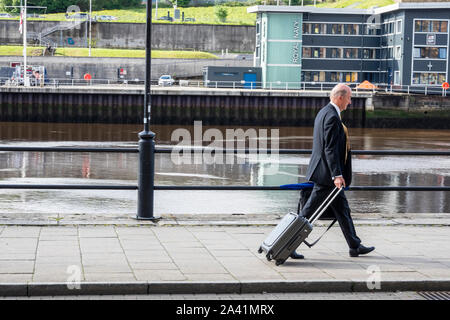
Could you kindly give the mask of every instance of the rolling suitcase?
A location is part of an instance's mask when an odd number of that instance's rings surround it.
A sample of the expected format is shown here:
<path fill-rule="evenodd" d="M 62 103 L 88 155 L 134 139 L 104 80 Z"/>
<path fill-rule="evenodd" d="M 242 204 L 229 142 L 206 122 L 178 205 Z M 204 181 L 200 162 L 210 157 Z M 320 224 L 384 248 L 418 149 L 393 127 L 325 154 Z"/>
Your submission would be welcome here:
<path fill-rule="evenodd" d="M 300 244 L 304 242 L 310 247 L 316 243 L 321 237 L 311 245 L 306 240 L 308 236 L 312 231 L 314 222 L 323 214 L 331 203 L 342 190 L 344 188 L 338 188 L 336 187 L 314 213 L 308 218 L 303 217 L 295 213 L 291 212 L 286 215 L 263 242 L 258 250 L 258 254 L 265 252 L 267 260 L 275 260 L 276 265 L 283 264 L 288 259 L 291 254 Z M 333 225 L 331 224 L 327 231 Z"/>

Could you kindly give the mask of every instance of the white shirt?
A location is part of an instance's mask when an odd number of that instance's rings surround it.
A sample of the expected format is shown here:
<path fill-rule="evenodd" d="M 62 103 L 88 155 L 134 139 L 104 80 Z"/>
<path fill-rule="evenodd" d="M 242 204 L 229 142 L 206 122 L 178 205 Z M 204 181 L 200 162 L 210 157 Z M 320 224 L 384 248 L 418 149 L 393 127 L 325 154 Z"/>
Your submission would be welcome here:
<path fill-rule="evenodd" d="M 341 117 L 340 114 L 341 112 L 338 106 L 332 102 L 330 100 L 330 104 L 332 104 L 332 105 L 335 109 L 338 114 L 339 117 Z"/>
<path fill-rule="evenodd" d="M 332 105 L 335 109 L 338 114 L 339 118 L 340 116 L 340 112 L 341 114 L 339 107 L 337 105 L 330 101 L 330 105 L 331 103 Z M 332 181 L 333 180 L 337 177 L 342 177 L 342 175 L 338 175 L 340 176 L 332 177 Z"/>

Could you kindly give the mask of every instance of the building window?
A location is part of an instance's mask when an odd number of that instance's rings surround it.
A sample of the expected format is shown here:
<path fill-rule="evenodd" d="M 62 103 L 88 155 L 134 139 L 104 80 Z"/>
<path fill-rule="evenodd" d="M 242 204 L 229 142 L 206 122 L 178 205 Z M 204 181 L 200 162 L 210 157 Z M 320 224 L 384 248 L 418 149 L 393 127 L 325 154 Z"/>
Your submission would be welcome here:
<path fill-rule="evenodd" d="M 415 25 L 415 32 L 428 32 L 443 33 L 447 33 L 448 31 L 448 21 L 436 21 L 420 20 L 416 20 Z"/>
<path fill-rule="evenodd" d="M 426 47 L 422 47 L 420 48 L 414 48 L 414 58 L 433 59 L 447 59 L 447 48 Z"/>
<path fill-rule="evenodd" d="M 396 85 L 400 85 L 400 71 L 395 71 L 394 76 L 394 84 Z"/>
<path fill-rule="evenodd" d="M 356 48 L 344 48 L 343 53 L 344 58 L 347 59 L 357 59 L 358 57 L 358 49 Z"/>
<path fill-rule="evenodd" d="M 302 56 L 304 58 L 311 58 L 311 48 L 305 47 L 303 47 Z"/>
<path fill-rule="evenodd" d="M 339 24 L 332 24 L 331 27 L 331 34 L 343 34 L 343 25 Z"/>
<path fill-rule="evenodd" d="M 374 49 L 364 49 L 363 52 L 363 58 L 366 59 L 376 59 L 376 50 Z"/>
<path fill-rule="evenodd" d="M 402 20 L 397 20 L 396 25 L 396 32 L 397 34 L 401 34 L 402 32 Z"/>
<path fill-rule="evenodd" d="M 445 83 L 445 73 L 414 73 L 413 76 L 413 84 L 432 85 L 441 85 L 444 81 Z"/>
<path fill-rule="evenodd" d="M 395 59 L 400 60 L 402 57 L 401 46 L 396 46 L 395 53 Z"/>
<path fill-rule="evenodd" d="M 324 82 L 325 80 L 325 72 L 323 71 L 307 71 L 303 72 L 303 78 L 305 82 Z"/>
<path fill-rule="evenodd" d="M 313 22 L 311 33 L 314 34 L 326 34 L 326 24 L 314 23 Z"/>
<path fill-rule="evenodd" d="M 344 27 L 344 34 L 349 35 L 355 35 L 359 34 L 359 25 L 349 24 L 345 24 Z"/>
<path fill-rule="evenodd" d="M 328 52 L 329 57 L 334 58 L 342 58 L 343 56 L 343 49 L 341 48 L 330 48 L 328 49 L 329 53 Z"/>
<path fill-rule="evenodd" d="M 357 82 L 358 77 L 358 73 L 356 72 L 331 72 L 330 75 L 330 81 L 333 82 Z"/>
<path fill-rule="evenodd" d="M 311 34 L 311 24 L 309 23 L 304 23 L 302 27 L 303 31 L 303 34 Z"/>
<path fill-rule="evenodd" d="M 312 48 L 312 57 L 315 58 L 324 58 L 326 57 L 325 52 L 326 52 L 325 50 L 327 49 L 323 48 Z"/>

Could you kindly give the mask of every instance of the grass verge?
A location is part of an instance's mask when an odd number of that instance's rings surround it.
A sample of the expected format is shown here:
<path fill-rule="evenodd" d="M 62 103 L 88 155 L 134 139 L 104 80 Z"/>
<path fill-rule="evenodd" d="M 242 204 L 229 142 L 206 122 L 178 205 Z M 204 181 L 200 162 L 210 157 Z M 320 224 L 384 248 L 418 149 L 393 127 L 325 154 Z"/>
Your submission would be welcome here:
<path fill-rule="evenodd" d="M 152 58 L 184 59 L 217 59 L 217 56 L 210 53 L 197 51 L 176 51 L 156 50 L 152 50 Z M 145 58 L 145 50 L 117 49 L 92 48 L 91 53 L 91 57 L 112 57 L 135 58 Z M 89 48 L 57 48 L 54 56 L 80 57 L 89 57 Z M 23 56 L 23 46 L 0 46 L 0 55 L 5 56 Z M 44 47 L 27 47 L 27 56 L 42 56 L 43 54 Z"/>

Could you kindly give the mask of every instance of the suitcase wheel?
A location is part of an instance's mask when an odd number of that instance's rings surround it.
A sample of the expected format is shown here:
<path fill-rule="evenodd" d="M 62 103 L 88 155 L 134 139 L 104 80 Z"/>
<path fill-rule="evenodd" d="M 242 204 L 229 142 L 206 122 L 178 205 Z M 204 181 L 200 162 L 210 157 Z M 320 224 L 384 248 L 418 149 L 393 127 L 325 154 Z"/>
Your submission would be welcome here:
<path fill-rule="evenodd" d="M 272 258 L 271 254 L 267 254 L 266 257 L 269 262 L 270 260 L 271 262 Z"/>
<path fill-rule="evenodd" d="M 258 249 L 258 253 L 261 254 L 263 251 L 261 247 Z"/>
<path fill-rule="evenodd" d="M 284 263 L 286 261 L 282 260 L 276 260 L 275 264 L 277 265 L 275 266 L 278 266 Z"/>

